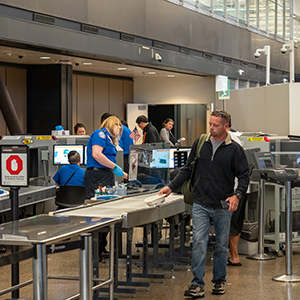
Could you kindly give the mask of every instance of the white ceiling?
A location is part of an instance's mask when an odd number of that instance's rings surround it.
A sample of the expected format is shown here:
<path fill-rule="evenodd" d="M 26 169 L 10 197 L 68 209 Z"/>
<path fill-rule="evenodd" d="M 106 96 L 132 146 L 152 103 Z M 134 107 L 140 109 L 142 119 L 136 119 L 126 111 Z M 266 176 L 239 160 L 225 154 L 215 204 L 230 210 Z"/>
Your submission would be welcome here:
<path fill-rule="evenodd" d="M 74 71 L 103 74 L 108 75 L 130 77 L 134 78 L 143 77 L 162 77 L 166 78 L 171 77 L 185 77 L 194 76 L 194 75 L 165 70 L 160 70 L 130 65 L 118 62 L 109 62 L 72 56 L 57 54 L 52 54 L 45 52 L 8 47 L 4 46 L 0 46 L 0 62 L 19 64 L 35 65 L 44 64 L 72 64 Z M 50 57 L 47 59 L 41 59 L 41 57 Z M 92 63 L 89 65 L 84 65 L 87 63 Z M 127 68 L 122 70 L 118 68 Z"/>

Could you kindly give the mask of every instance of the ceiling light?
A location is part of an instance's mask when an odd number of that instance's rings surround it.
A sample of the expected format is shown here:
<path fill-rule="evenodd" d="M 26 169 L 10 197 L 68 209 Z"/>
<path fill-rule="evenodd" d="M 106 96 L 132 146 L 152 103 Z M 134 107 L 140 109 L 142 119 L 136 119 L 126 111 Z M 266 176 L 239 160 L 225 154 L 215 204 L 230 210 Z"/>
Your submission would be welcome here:
<path fill-rule="evenodd" d="M 119 67 L 118 70 L 127 70 L 127 68 L 125 67 Z"/>
<path fill-rule="evenodd" d="M 40 59 L 45 60 L 50 59 L 50 57 L 48 56 L 41 56 Z"/>
<path fill-rule="evenodd" d="M 151 72 L 147 72 L 148 75 L 156 75 L 156 72 L 152 71 Z"/>
<path fill-rule="evenodd" d="M 84 62 L 83 65 L 92 65 L 92 63 L 88 62 Z"/>
<path fill-rule="evenodd" d="M 174 78 L 176 76 L 174 75 L 167 75 L 168 78 Z"/>

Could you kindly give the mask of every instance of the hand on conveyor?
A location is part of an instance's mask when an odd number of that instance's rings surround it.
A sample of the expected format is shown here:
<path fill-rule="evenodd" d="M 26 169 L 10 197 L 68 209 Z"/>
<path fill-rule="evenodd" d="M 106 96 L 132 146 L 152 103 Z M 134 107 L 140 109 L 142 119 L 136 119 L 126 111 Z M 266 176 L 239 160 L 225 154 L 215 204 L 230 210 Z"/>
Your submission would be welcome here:
<path fill-rule="evenodd" d="M 164 195 L 165 193 L 166 197 L 172 193 L 172 190 L 167 186 L 165 187 L 163 187 L 158 193 L 158 195 Z"/>

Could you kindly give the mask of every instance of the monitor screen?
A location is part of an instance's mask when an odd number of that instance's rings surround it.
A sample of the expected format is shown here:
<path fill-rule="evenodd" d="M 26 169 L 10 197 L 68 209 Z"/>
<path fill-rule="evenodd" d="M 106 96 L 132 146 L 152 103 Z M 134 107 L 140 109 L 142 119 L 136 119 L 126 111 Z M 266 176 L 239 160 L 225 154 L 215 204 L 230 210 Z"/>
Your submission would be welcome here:
<path fill-rule="evenodd" d="M 150 163 L 150 168 L 169 168 L 170 160 L 170 149 L 156 149 L 152 151 L 152 160 Z"/>
<path fill-rule="evenodd" d="M 172 148 L 171 150 L 170 148 L 170 159 L 169 168 L 179 168 L 183 166 L 186 162 L 186 160 L 190 153 L 191 149 L 192 148 L 181 148 L 177 150 L 176 148 Z"/>
<path fill-rule="evenodd" d="M 275 169 L 275 165 L 273 161 L 273 159 L 271 153 L 264 153 L 256 152 L 255 154 L 259 169 Z"/>
<path fill-rule="evenodd" d="M 87 163 L 87 146 L 84 146 L 84 165 L 88 164 Z"/>
<path fill-rule="evenodd" d="M 82 145 L 54 145 L 53 148 L 53 164 L 56 165 L 65 165 L 69 164 L 68 159 L 68 153 L 73 150 L 78 152 L 80 155 L 80 164 L 83 164 L 84 160 L 84 146 Z"/>

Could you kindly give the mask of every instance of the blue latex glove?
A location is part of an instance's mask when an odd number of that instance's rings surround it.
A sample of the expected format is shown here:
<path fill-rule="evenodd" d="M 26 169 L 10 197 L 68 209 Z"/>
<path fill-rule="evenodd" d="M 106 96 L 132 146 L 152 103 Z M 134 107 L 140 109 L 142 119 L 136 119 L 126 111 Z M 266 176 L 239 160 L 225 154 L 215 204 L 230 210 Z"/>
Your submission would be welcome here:
<path fill-rule="evenodd" d="M 60 131 L 64 129 L 61 125 L 58 125 L 54 128 L 58 131 Z"/>
<path fill-rule="evenodd" d="M 117 165 L 115 165 L 115 168 L 113 170 L 114 174 L 119 177 L 120 177 L 124 176 L 124 172 L 123 172 L 122 168 Z"/>

